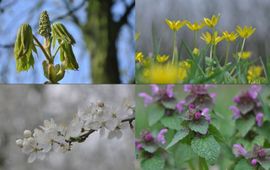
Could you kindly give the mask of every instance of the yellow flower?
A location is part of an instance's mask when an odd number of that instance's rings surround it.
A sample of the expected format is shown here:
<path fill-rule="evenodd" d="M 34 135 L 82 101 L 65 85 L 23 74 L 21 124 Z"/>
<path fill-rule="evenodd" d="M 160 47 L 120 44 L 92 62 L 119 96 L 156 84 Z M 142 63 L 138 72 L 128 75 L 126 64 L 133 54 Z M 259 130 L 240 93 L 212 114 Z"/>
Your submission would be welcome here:
<path fill-rule="evenodd" d="M 179 76 L 179 80 L 183 81 L 184 80 L 186 79 L 188 75 L 188 71 L 191 67 L 191 64 L 187 61 L 183 61 L 179 63 L 179 68 L 178 72 Z"/>
<path fill-rule="evenodd" d="M 192 31 L 199 31 L 200 30 L 205 26 L 203 22 L 201 23 L 196 22 L 192 24 L 191 22 L 187 22 L 186 24 L 188 28 Z"/>
<path fill-rule="evenodd" d="M 216 16 L 217 15 L 213 15 L 211 19 L 209 18 L 204 18 L 204 22 L 208 27 L 212 28 L 216 26 L 219 21 L 220 17 L 220 15 Z"/>
<path fill-rule="evenodd" d="M 169 58 L 169 56 L 167 55 L 157 55 L 156 59 L 159 63 L 163 63 L 167 61 Z"/>
<path fill-rule="evenodd" d="M 249 51 L 245 51 L 241 53 L 242 52 L 239 52 L 237 53 L 238 57 L 242 59 L 246 59 L 250 58 L 250 57 L 252 53 Z"/>
<path fill-rule="evenodd" d="M 215 31 L 213 35 L 208 32 L 202 34 L 201 39 L 205 41 L 207 43 L 205 44 L 210 44 L 210 43 L 214 45 L 216 45 L 224 39 L 224 37 L 222 36 L 218 36 L 218 32 Z"/>
<path fill-rule="evenodd" d="M 186 21 L 187 20 L 181 20 L 183 21 L 180 20 L 174 21 L 166 19 L 167 20 L 165 20 L 167 24 L 171 30 L 176 32 L 177 31 L 183 27 L 184 25 L 185 27 Z"/>
<path fill-rule="evenodd" d="M 193 53 L 194 56 L 199 56 L 200 54 L 200 50 L 198 48 L 194 48 L 192 53 Z"/>
<path fill-rule="evenodd" d="M 135 56 L 135 61 L 138 61 L 136 62 L 142 63 L 142 62 L 144 58 L 144 56 L 142 52 L 137 52 Z"/>
<path fill-rule="evenodd" d="M 234 32 L 228 33 L 230 32 L 227 31 L 223 32 L 223 37 L 224 37 L 226 41 L 230 42 L 234 42 L 238 37 L 238 34 Z"/>
<path fill-rule="evenodd" d="M 263 71 L 262 67 L 258 66 L 250 66 L 248 70 L 247 77 L 248 83 L 258 83 L 258 81 L 260 81 L 262 79 L 261 74 L 262 76 L 262 71 Z"/>
<path fill-rule="evenodd" d="M 144 81 L 149 83 L 166 84 L 171 84 L 180 83 L 187 77 L 188 71 L 186 66 L 185 65 L 181 67 L 181 66 L 179 67 L 178 65 L 168 64 L 164 65 L 157 64 L 153 65 L 148 69 L 145 69 L 143 73 L 144 79 L 147 81 Z"/>
<path fill-rule="evenodd" d="M 256 30 L 256 28 L 252 28 L 252 26 L 247 27 L 249 26 L 244 26 L 243 28 L 239 26 L 237 26 L 236 31 L 239 35 L 241 37 L 245 39 L 249 38 Z"/>

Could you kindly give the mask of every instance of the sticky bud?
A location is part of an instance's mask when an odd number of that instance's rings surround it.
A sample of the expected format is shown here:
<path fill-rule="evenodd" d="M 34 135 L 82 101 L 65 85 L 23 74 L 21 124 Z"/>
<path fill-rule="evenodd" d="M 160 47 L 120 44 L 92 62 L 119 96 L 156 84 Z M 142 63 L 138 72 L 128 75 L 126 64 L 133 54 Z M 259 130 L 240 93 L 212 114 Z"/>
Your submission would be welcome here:
<path fill-rule="evenodd" d="M 24 133 L 24 137 L 27 138 L 31 137 L 32 133 L 30 130 L 25 130 Z"/>
<path fill-rule="evenodd" d="M 257 162 L 257 160 L 256 159 L 252 159 L 251 161 L 251 165 L 254 166 L 256 166 Z"/>

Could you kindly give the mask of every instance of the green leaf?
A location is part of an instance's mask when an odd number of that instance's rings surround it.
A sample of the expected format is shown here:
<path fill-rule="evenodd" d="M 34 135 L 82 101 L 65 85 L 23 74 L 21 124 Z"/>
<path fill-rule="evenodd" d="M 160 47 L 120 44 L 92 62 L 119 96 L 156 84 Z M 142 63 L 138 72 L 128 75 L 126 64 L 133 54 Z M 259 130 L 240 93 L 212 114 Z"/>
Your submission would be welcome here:
<path fill-rule="evenodd" d="M 180 131 L 176 132 L 176 133 L 173 138 L 171 142 L 170 142 L 166 148 L 167 149 L 168 149 L 173 146 L 177 143 L 182 139 L 188 135 L 189 134 L 189 130 L 187 129 L 181 129 Z"/>
<path fill-rule="evenodd" d="M 164 170 L 165 164 L 165 160 L 164 160 L 161 158 L 157 156 L 155 156 L 151 158 L 143 161 L 141 163 L 142 170 Z"/>
<path fill-rule="evenodd" d="M 175 116 L 165 116 L 167 117 L 163 117 L 161 120 L 161 123 L 166 127 L 170 129 L 179 130 L 180 130 L 182 126 L 181 127 L 182 120 L 178 118 Z"/>
<path fill-rule="evenodd" d="M 253 116 L 249 116 L 249 117 L 245 119 L 241 118 L 236 120 L 236 128 L 243 137 L 249 132 L 255 123 L 255 117 Z"/>
<path fill-rule="evenodd" d="M 201 134 L 206 134 L 208 130 L 209 124 L 205 119 L 201 119 L 197 121 L 193 121 L 189 123 L 189 128 L 192 130 Z"/>
<path fill-rule="evenodd" d="M 176 163 L 181 167 L 183 163 L 192 159 L 198 156 L 193 152 L 193 151 L 190 145 L 186 144 L 179 143 L 175 152 L 175 159 L 177 160 Z"/>
<path fill-rule="evenodd" d="M 153 144 L 142 144 L 144 150 L 150 153 L 154 153 L 158 148 L 158 146 Z"/>
<path fill-rule="evenodd" d="M 220 153 L 220 146 L 213 136 L 208 136 L 206 137 L 198 138 L 194 138 L 191 142 L 191 146 L 194 152 L 198 154 L 201 157 L 206 159 L 209 164 L 214 164 L 218 158 Z"/>
<path fill-rule="evenodd" d="M 253 139 L 252 144 L 255 145 L 255 144 L 261 146 L 263 146 L 265 141 L 265 138 L 262 136 L 259 135 L 257 136 Z"/>
<path fill-rule="evenodd" d="M 234 169 L 235 170 L 253 170 L 253 167 L 249 164 L 247 160 L 243 159 L 241 159 L 236 165 Z"/>
<path fill-rule="evenodd" d="M 225 140 L 223 136 L 220 132 L 214 125 L 210 124 L 208 129 L 211 135 L 213 135 L 217 141 L 218 140 L 220 142 L 225 142 Z"/>
<path fill-rule="evenodd" d="M 269 160 L 259 160 L 260 165 L 266 170 L 269 170 L 270 168 L 270 164 Z"/>
<path fill-rule="evenodd" d="M 256 132 L 260 135 L 262 136 L 269 141 L 270 141 L 270 134 L 269 136 L 270 128 L 270 122 L 265 122 L 262 127 L 259 128 L 259 127 L 256 128 Z"/>
<path fill-rule="evenodd" d="M 148 118 L 149 126 L 151 126 L 158 122 L 164 115 L 164 108 L 157 104 L 151 104 L 153 105 L 149 105 L 147 108 L 147 111 L 146 111 L 148 115 Z"/>
<path fill-rule="evenodd" d="M 171 100 L 167 101 L 163 101 L 161 102 L 165 108 L 171 109 L 175 109 L 176 107 L 176 105 L 178 101 L 176 100 Z"/>

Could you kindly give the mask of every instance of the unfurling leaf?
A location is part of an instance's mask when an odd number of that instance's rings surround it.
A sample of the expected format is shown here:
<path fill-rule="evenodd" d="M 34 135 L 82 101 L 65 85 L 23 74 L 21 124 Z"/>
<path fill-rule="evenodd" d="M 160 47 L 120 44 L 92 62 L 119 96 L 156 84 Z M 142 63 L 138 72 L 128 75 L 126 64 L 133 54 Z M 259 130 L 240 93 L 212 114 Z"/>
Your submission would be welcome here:
<path fill-rule="evenodd" d="M 66 43 L 64 43 L 60 49 L 60 59 L 62 63 L 66 70 L 67 69 L 74 70 L 78 70 L 79 66 L 76 60 L 75 56 L 73 52 L 72 47 L 70 44 Z"/>
<path fill-rule="evenodd" d="M 73 37 L 67 30 L 63 24 L 59 23 L 54 23 L 52 26 L 52 36 L 58 40 L 60 40 L 60 42 L 65 42 L 72 45 L 76 43 L 75 39 Z"/>
<path fill-rule="evenodd" d="M 28 24 L 22 24 L 17 33 L 17 35 L 14 48 L 14 54 L 16 62 L 16 68 L 18 72 L 25 71 L 29 70 L 32 65 L 33 68 L 34 63 L 34 59 L 32 54 L 32 50 L 36 51 L 35 50 L 33 39 L 32 29 L 30 25 Z"/>

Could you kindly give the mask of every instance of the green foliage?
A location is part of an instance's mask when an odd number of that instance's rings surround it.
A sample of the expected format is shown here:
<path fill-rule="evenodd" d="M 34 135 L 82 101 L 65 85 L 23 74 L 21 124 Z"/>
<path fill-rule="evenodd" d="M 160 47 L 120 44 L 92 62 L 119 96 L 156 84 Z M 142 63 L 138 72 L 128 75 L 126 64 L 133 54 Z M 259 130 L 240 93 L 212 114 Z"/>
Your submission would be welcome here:
<path fill-rule="evenodd" d="M 45 59 L 42 63 L 44 75 L 49 81 L 48 83 L 57 83 L 64 78 L 65 70 L 78 70 L 79 66 L 76 60 L 76 58 L 73 52 L 72 46 L 76 43 L 74 38 L 72 36 L 67 30 L 63 24 L 59 23 L 54 23 L 51 29 L 51 24 L 47 11 L 43 11 L 40 16 L 38 33 L 44 37 L 44 44 L 42 45 L 37 38 L 33 35 L 32 30 L 30 25 L 26 24 L 21 25 L 18 31 L 15 43 L 14 54 L 16 62 L 16 68 L 18 72 L 24 71 L 28 71 L 32 67 L 34 67 L 34 58 L 32 52 L 37 53 L 36 46 L 40 48 L 45 57 Z M 54 61 L 56 56 L 59 51 L 61 64 L 55 64 Z M 51 47 L 55 48 L 55 49 L 55 53 L 53 56 Z M 58 47 L 56 49 L 56 42 L 58 43 Z"/>
<path fill-rule="evenodd" d="M 146 112 L 148 115 L 148 121 L 150 126 L 151 126 L 158 122 L 164 115 L 164 108 L 158 104 L 153 104 L 149 106 L 148 105 Z"/>
<path fill-rule="evenodd" d="M 240 119 L 236 120 L 236 128 L 237 128 L 239 132 L 243 137 L 248 133 L 255 123 L 255 118 L 254 116 L 250 116 L 245 119 Z"/>
<path fill-rule="evenodd" d="M 234 169 L 235 170 L 253 170 L 253 167 L 246 161 L 248 160 L 242 159 L 236 164 L 236 165 Z"/>
<path fill-rule="evenodd" d="M 205 119 L 201 119 L 197 121 L 193 121 L 189 123 L 189 127 L 192 131 L 197 132 L 201 134 L 206 134 L 208 131 L 209 124 L 208 123 Z"/>
<path fill-rule="evenodd" d="M 205 136 L 207 137 L 198 138 L 194 138 L 191 143 L 191 146 L 194 152 L 196 153 L 201 157 L 206 159 L 210 164 L 214 164 L 218 158 L 220 153 L 220 146 L 213 136 Z"/>
<path fill-rule="evenodd" d="M 170 129 L 179 130 L 183 127 L 181 126 L 182 120 L 178 118 L 175 116 L 165 116 L 167 117 L 163 117 L 161 120 L 161 122 L 164 126 L 169 128 Z"/>
<path fill-rule="evenodd" d="M 145 170 L 163 170 L 165 165 L 165 163 L 164 159 L 161 158 L 157 156 L 156 156 L 154 157 L 153 157 L 149 159 L 144 160 L 141 165 L 142 169 Z"/>
<path fill-rule="evenodd" d="M 189 134 L 189 130 L 187 129 L 182 129 L 177 132 L 175 134 L 172 140 L 168 145 L 166 148 L 167 149 L 168 149 L 173 146 L 177 143 L 182 139 L 188 135 Z"/>

